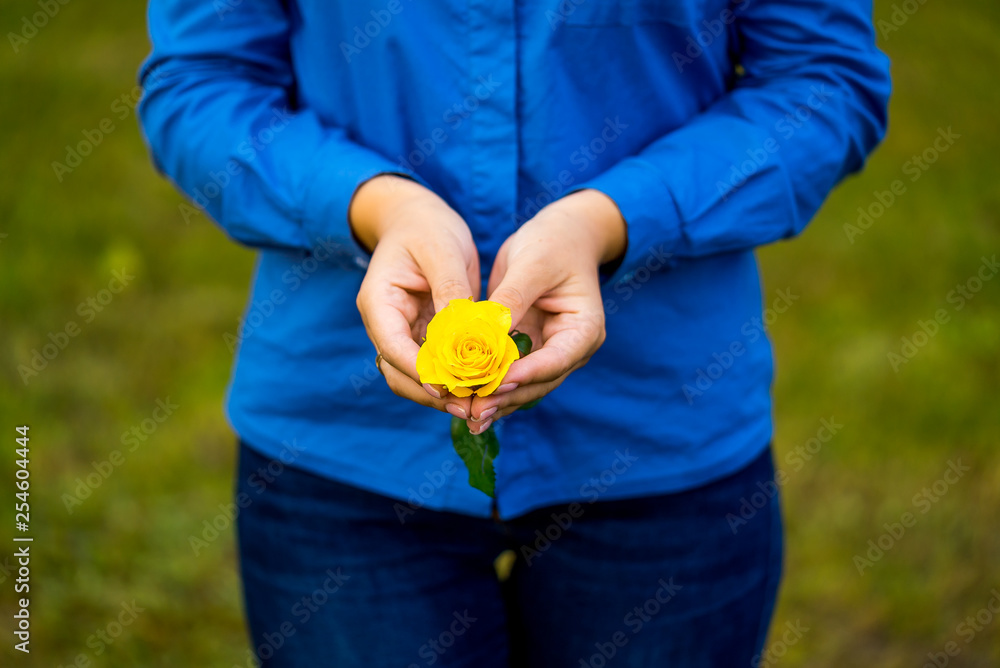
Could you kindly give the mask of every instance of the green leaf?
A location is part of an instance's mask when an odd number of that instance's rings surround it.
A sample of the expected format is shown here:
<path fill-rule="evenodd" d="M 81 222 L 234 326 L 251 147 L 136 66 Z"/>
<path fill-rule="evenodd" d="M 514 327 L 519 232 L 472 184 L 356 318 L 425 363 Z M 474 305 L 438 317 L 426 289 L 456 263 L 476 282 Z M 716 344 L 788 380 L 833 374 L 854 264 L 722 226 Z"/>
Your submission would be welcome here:
<path fill-rule="evenodd" d="M 494 461 L 499 454 L 499 441 L 492 426 L 480 435 L 474 435 L 469 432 L 466 421 L 453 417 L 451 423 L 451 434 L 454 448 L 461 458 L 469 472 L 469 485 L 483 492 L 494 499 L 496 478 Z M 515 330 L 511 335 L 518 349 L 520 358 L 528 355 L 532 348 L 532 342 L 529 335 Z M 540 399 L 529 403 L 521 408 L 529 408 L 537 404 Z"/>
<path fill-rule="evenodd" d="M 494 494 L 496 478 L 494 467 L 494 461 L 499 453 L 499 442 L 492 426 L 483 433 L 478 435 L 474 435 L 470 433 L 465 420 L 452 417 L 451 432 L 454 448 L 465 464 L 469 472 L 469 484 L 493 498 Z"/>
<path fill-rule="evenodd" d="M 532 349 L 532 342 L 530 336 L 516 330 L 510 335 L 514 341 L 518 349 L 520 358 L 524 357 L 530 353 Z"/>
<path fill-rule="evenodd" d="M 532 351 L 532 342 L 530 336 L 516 330 L 510 336 L 516 343 L 521 359 Z M 520 410 L 526 410 L 534 407 L 542 400 L 539 398 L 521 406 Z"/>

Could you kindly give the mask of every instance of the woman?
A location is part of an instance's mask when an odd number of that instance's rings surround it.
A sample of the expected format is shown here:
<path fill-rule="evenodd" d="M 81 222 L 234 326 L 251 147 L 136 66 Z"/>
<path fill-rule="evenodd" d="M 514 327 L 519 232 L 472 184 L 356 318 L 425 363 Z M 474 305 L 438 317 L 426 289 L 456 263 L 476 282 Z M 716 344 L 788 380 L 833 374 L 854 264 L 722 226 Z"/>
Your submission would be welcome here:
<path fill-rule="evenodd" d="M 260 251 L 226 408 L 241 441 L 238 497 L 240 558 L 253 652 L 266 666 L 543 666 L 766 665 L 764 644 L 778 586 L 782 537 L 770 447 L 771 350 L 760 326 L 762 298 L 753 248 L 800 232 L 838 181 L 859 167 L 884 133 L 889 85 L 886 60 L 874 46 L 870 3 L 863 0 L 526 0 L 519 3 L 272 0 L 151 0 L 152 54 L 143 67 L 142 123 L 156 164 L 234 239 Z M 426 322 L 450 300 L 472 296 L 509 306 L 514 327 L 531 334 L 536 351 L 513 364 L 497 393 L 462 399 L 421 381 L 414 365 Z M 501 444 L 495 502 L 472 488 L 450 444 L 450 412 L 477 434 L 495 424 Z M 505 549 L 518 555 L 509 578 L 499 583 L 492 562 Z M 539 407 L 512 415 L 519 406 L 542 397 Z"/>

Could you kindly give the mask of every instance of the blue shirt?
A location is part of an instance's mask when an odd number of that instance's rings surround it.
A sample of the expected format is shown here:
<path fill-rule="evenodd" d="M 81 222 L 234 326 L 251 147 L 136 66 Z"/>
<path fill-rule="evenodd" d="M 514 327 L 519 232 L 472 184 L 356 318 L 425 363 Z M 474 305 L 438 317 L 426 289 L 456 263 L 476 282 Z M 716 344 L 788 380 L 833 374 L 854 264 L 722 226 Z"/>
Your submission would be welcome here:
<path fill-rule="evenodd" d="M 156 165 L 235 240 L 260 249 L 252 291 L 242 326 L 226 339 L 238 352 L 227 401 L 229 418 L 238 434 L 258 450 L 319 474 L 395 498 L 402 518 L 419 506 L 487 516 L 491 500 L 469 486 L 449 437 L 450 416 L 393 396 L 379 375 L 355 302 L 368 257 L 351 236 L 346 212 L 358 184 L 382 172 L 408 173 L 441 195 L 468 223 L 481 255 L 484 281 L 500 243 L 549 201 L 581 188 L 595 188 L 614 198 L 628 224 L 628 251 L 603 287 L 608 339 L 591 360 L 535 408 L 514 414 L 499 425 L 497 508 L 506 517 L 558 502 L 634 497 L 687 489 L 732 473 L 758 455 L 771 438 L 772 353 L 761 323 L 762 295 L 753 248 L 801 232 L 835 184 L 860 166 L 885 132 L 889 80 L 887 59 L 875 48 L 869 0 L 522 0 L 518 2 L 377 0 L 152 0 L 148 14 L 153 51 L 142 69 L 141 121 Z"/>

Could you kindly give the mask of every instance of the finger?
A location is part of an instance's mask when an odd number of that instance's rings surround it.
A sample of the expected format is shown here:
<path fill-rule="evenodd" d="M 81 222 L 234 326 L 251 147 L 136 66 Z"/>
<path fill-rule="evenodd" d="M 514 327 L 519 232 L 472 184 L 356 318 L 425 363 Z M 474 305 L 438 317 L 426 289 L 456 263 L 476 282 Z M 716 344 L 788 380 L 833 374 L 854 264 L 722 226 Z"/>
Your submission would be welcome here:
<path fill-rule="evenodd" d="M 491 295 L 499 285 L 503 278 L 507 270 L 508 262 L 507 264 L 508 252 L 511 241 L 510 237 L 503 243 L 495 256 L 487 286 L 487 293 Z"/>
<path fill-rule="evenodd" d="M 558 387 L 570 374 L 566 374 L 553 381 L 546 383 L 537 383 L 526 386 L 501 395 L 493 394 L 486 397 L 473 397 L 471 411 L 473 417 L 467 421 L 469 429 L 475 433 L 477 429 L 481 429 L 483 422 L 489 420 L 496 421 L 512 413 L 528 403 L 544 397 Z"/>
<path fill-rule="evenodd" d="M 445 385 L 424 383 L 423 386 L 424 390 L 428 392 L 431 396 L 437 399 L 443 398 L 449 393 Z"/>
<path fill-rule="evenodd" d="M 567 328 L 554 333 L 545 340 L 542 347 L 513 363 L 504 378 L 504 383 L 517 383 L 519 387 L 536 383 L 545 383 L 550 382 L 582 366 L 599 346 L 601 337 L 575 328 Z"/>
<path fill-rule="evenodd" d="M 419 347 L 413 339 L 410 324 L 402 312 L 390 305 L 376 305 L 361 309 L 366 330 L 377 351 L 392 367 L 408 376 L 412 381 L 420 385 L 419 378 L 416 367 L 416 360 Z"/>
<path fill-rule="evenodd" d="M 529 309 L 539 297 L 553 287 L 550 283 L 551 279 L 544 264 L 523 262 L 513 262 L 507 268 L 496 288 L 490 294 L 489 300 L 503 305 L 511 310 L 512 328 L 516 328 Z"/>
<path fill-rule="evenodd" d="M 448 412 L 463 419 L 471 414 L 470 398 L 460 398 L 444 393 L 441 399 L 436 399 L 429 395 L 421 385 L 415 382 L 406 374 L 395 368 L 383 358 L 380 368 L 390 389 L 397 395 L 425 406 L 431 407 L 443 412 Z"/>
<path fill-rule="evenodd" d="M 440 311 L 453 299 L 466 299 L 479 296 L 479 278 L 478 257 L 472 257 L 468 263 L 461 248 L 457 245 L 438 245 L 426 255 L 427 261 L 417 260 L 428 282 L 436 311 Z M 473 288 L 474 282 L 478 286 Z"/>
<path fill-rule="evenodd" d="M 520 405 L 541 397 L 559 385 L 568 374 L 584 365 L 604 341 L 603 317 L 598 316 L 589 318 L 581 314 L 561 314 L 553 319 L 544 329 L 544 343 L 541 348 L 514 362 L 505 375 L 498 391 L 487 397 L 474 397 L 472 407 L 472 421 L 480 421 L 491 416 L 490 409 L 514 404 Z M 539 311 L 531 309 L 523 322 L 532 325 Z M 502 388 L 510 388 L 506 393 Z"/>

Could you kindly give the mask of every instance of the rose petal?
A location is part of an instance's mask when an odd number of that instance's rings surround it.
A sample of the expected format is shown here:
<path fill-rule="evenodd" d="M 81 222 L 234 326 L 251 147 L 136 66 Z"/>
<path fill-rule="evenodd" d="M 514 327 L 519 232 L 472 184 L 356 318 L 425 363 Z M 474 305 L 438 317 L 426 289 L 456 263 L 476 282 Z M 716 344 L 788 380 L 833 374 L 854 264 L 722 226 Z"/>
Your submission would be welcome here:
<path fill-rule="evenodd" d="M 474 390 L 464 387 L 460 386 L 456 386 L 448 390 L 455 396 L 460 398 L 464 398 L 472 395 Z"/>
<path fill-rule="evenodd" d="M 511 310 L 495 302 L 475 302 L 470 299 L 452 299 L 447 306 L 435 315 L 428 324 L 426 338 L 418 353 L 417 367 L 421 381 L 444 385 L 457 396 L 468 396 L 474 391 L 485 397 L 498 386 L 513 360 L 517 359 L 516 346 L 508 334 L 511 323 Z"/>
<path fill-rule="evenodd" d="M 501 362 L 500 369 L 493 380 L 476 391 L 477 396 L 484 397 L 494 392 L 502 382 L 506 374 L 513 362 L 519 358 L 519 353 L 515 342 L 508 335 L 507 339 L 508 343 Z"/>
<path fill-rule="evenodd" d="M 426 343 L 419 348 L 417 356 L 416 366 L 421 383 L 439 384 L 443 384 L 438 378 L 435 367 L 433 354 L 431 350 L 431 346 Z"/>

